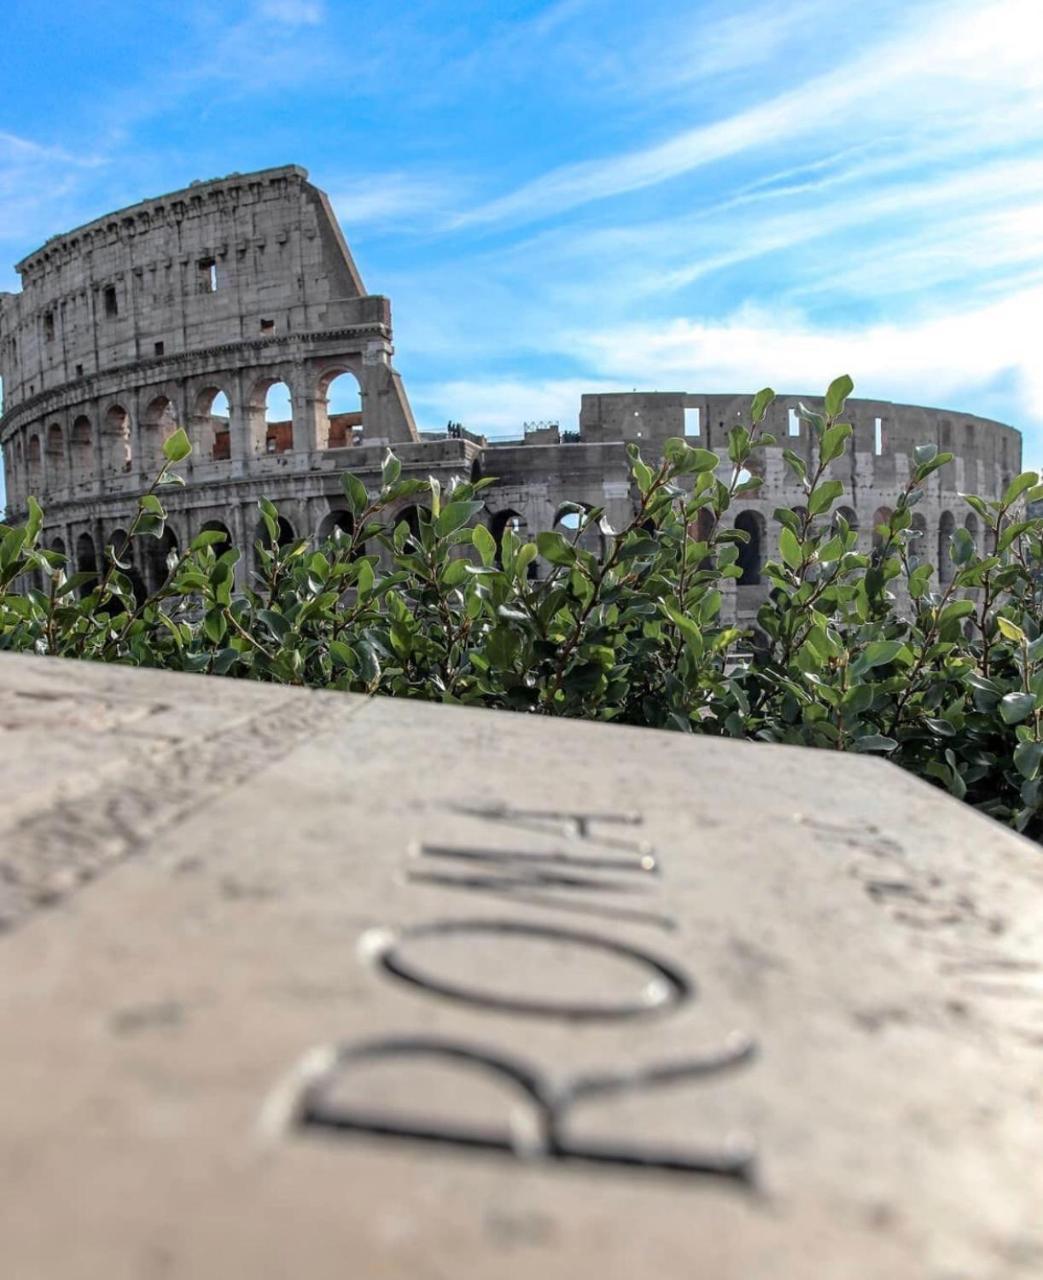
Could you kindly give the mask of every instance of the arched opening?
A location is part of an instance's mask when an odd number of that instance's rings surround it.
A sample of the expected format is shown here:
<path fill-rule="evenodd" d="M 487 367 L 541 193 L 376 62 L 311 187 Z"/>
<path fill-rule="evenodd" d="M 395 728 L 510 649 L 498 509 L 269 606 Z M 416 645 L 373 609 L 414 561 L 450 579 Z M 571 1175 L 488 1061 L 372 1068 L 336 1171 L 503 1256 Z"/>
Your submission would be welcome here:
<path fill-rule="evenodd" d="M 923 557 L 928 550 L 926 541 L 927 529 L 926 519 L 922 513 L 918 512 L 912 515 L 910 530 L 912 535 L 909 539 L 909 548 L 912 554 L 918 557 Z"/>
<path fill-rule="evenodd" d="M 503 541 L 505 533 L 509 529 L 514 537 L 516 546 L 526 541 L 528 529 L 525 519 L 521 514 L 511 508 L 492 514 L 490 521 L 490 530 L 496 542 L 495 564 L 502 566 Z M 539 562 L 534 558 L 529 564 L 527 570 L 527 579 L 536 580 L 539 576 Z"/>
<path fill-rule="evenodd" d="M 317 541 L 321 543 L 331 539 L 343 539 L 349 542 L 354 532 L 354 521 L 351 513 L 343 509 L 329 511 L 322 519 L 317 529 Z"/>
<path fill-rule="evenodd" d="M 873 524 L 872 545 L 874 550 L 878 551 L 882 549 L 887 539 L 886 527 L 889 526 L 893 512 L 889 507 L 880 507 L 875 512 L 873 518 Z M 881 526 L 885 527 L 882 531 Z"/>
<path fill-rule="evenodd" d="M 126 530 L 118 528 L 112 532 L 109 542 L 117 559 L 128 567 L 117 570 L 130 580 L 135 601 L 139 605 L 143 603 L 148 594 L 143 578 L 133 559 L 134 545 L 129 538 Z"/>
<path fill-rule="evenodd" d="M 204 523 L 199 530 L 200 533 L 211 532 L 220 532 L 223 536 L 222 541 L 211 543 L 211 549 L 218 558 L 231 549 L 233 545 L 231 533 L 227 526 L 222 521 L 212 520 Z"/>
<path fill-rule="evenodd" d="M 559 509 L 554 522 L 554 528 L 562 533 L 579 548 L 585 550 L 599 559 L 603 559 L 605 552 L 605 540 L 597 521 L 590 521 L 588 517 L 592 507 L 587 503 L 574 503 L 570 506 L 581 506 L 581 511 Z M 582 531 L 577 538 L 577 531 L 582 527 Z"/>
<path fill-rule="evenodd" d="M 66 546 L 63 538 L 57 536 L 52 538 L 49 545 L 49 549 L 58 553 L 64 556 L 66 553 Z"/>
<path fill-rule="evenodd" d="M 938 533 L 938 568 L 939 582 L 944 585 L 952 582 L 954 567 L 950 553 L 951 539 L 955 529 L 955 519 L 951 512 L 945 510 L 940 517 Z"/>
<path fill-rule="evenodd" d="M 59 423 L 52 423 L 47 427 L 46 442 L 48 490 L 52 492 L 64 489 L 67 482 L 65 461 L 64 436 L 63 429 Z"/>
<path fill-rule="evenodd" d="M 72 425 L 70 441 L 70 456 L 73 485 L 92 481 L 94 477 L 94 456 L 93 435 L 89 419 L 81 415 L 75 419 Z"/>
<path fill-rule="evenodd" d="M 163 443 L 178 427 L 176 412 L 173 404 L 168 397 L 162 395 L 154 398 L 146 407 L 141 423 L 141 444 L 143 465 L 146 472 L 150 477 L 161 468 L 163 460 Z"/>
<path fill-rule="evenodd" d="M 217 386 L 210 386 L 199 392 L 192 407 L 189 428 L 190 437 L 200 459 L 220 461 L 231 459 L 230 422 L 230 407 L 227 394 Z"/>
<path fill-rule="evenodd" d="M 355 373 L 342 368 L 328 371 L 318 381 L 316 392 L 317 448 L 341 448 L 351 446 L 361 438 L 363 417 L 361 388 Z"/>
<path fill-rule="evenodd" d="M 93 539 L 89 533 L 83 531 L 76 540 L 76 572 L 81 573 L 89 573 L 97 576 L 97 564 L 96 551 Z M 79 589 L 78 595 L 82 598 L 94 589 L 96 582 L 86 582 Z"/>
<path fill-rule="evenodd" d="M 512 509 L 506 509 L 495 513 L 491 516 L 489 528 L 497 546 L 496 559 L 497 564 L 502 564 L 502 548 L 503 538 L 506 530 L 510 529 L 517 542 L 524 540 L 525 522 L 520 513 Z M 535 568 L 535 560 L 529 566 L 530 571 Z"/>
<path fill-rule="evenodd" d="M 291 390 L 285 382 L 275 379 L 261 379 L 254 385 L 247 403 L 247 417 L 250 448 L 256 454 L 279 454 L 292 450 L 294 443 L 294 422 Z"/>
<path fill-rule="evenodd" d="M 157 592 L 166 581 L 173 564 L 177 559 L 179 551 L 178 538 L 168 525 L 159 538 L 150 537 L 145 540 L 143 546 L 143 558 L 146 584 L 150 592 Z"/>
<path fill-rule="evenodd" d="M 973 511 L 967 514 L 964 523 L 964 527 L 970 533 L 974 546 L 974 552 L 976 556 L 981 556 L 980 527 L 978 517 Z"/>
<path fill-rule="evenodd" d="M 122 474 L 130 471 L 132 462 L 129 413 L 120 405 L 114 404 L 107 410 L 103 423 L 102 446 L 103 467 L 107 474 Z"/>
<path fill-rule="evenodd" d="M 738 557 L 737 564 L 741 572 L 737 582 L 738 586 L 760 585 L 763 561 L 766 527 L 764 519 L 758 512 L 748 510 L 739 513 L 735 520 L 734 528 L 748 534 L 748 540 L 738 544 Z"/>
<path fill-rule="evenodd" d="M 28 450 L 28 459 L 27 476 L 29 492 L 32 496 L 39 496 L 41 490 L 42 470 L 42 464 L 41 457 L 42 453 L 39 435 L 35 433 L 29 437 Z"/>

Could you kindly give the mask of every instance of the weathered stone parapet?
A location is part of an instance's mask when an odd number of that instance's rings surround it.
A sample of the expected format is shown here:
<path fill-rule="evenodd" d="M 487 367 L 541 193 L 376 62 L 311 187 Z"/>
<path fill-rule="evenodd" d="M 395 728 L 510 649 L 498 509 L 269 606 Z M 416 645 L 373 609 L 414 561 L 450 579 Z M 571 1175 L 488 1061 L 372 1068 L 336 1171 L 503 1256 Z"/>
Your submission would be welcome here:
<path fill-rule="evenodd" d="M 0 1227 L 6 1275 L 44 1280 L 197 1280 L 436 1276 L 712 1280 L 1036 1280 L 1043 1265 L 1042 1084 L 1043 869 L 1038 848 L 883 761 L 853 755 L 0 654 L 3 805 L 0 809 Z"/>

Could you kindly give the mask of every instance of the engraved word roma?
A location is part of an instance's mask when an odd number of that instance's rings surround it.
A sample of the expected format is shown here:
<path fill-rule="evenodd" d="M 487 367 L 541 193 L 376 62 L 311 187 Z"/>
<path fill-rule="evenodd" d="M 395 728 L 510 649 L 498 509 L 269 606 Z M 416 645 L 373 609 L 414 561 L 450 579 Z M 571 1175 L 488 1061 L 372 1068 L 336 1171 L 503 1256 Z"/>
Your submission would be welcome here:
<path fill-rule="evenodd" d="M 568 1122 L 575 1107 L 679 1082 L 705 1082 L 749 1063 L 757 1052 L 753 1039 L 733 1032 L 716 1048 L 680 1059 L 564 1076 L 490 1045 L 437 1036 L 409 1035 L 340 1043 L 311 1050 L 296 1069 L 286 1110 L 290 1131 L 346 1138 L 357 1135 L 467 1149 L 530 1161 L 574 1163 L 725 1179 L 752 1186 L 755 1174 L 755 1151 L 747 1141 L 727 1141 L 715 1147 L 669 1146 L 614 1140 L 581 1140 L 570 1136 Z M 586 926 L 577 928 L 569 922 L 472 916 L 436 919 L 399 930 L 371 930 L 360 939 L 359 956 L 383 976 L 430 995 L 487 1012 L 584 1024 L 667 1016 L 697 996 L 695 980 L 672 958 Z M 566 849 L 505 848 L 423 843 L 406 880 L 465 895 L 482 894 L 547 910 L 671 933 L 677 921 L 639 904 L 662 868 L 651 847 L 630 833 L 644 821 L 639 815 L 517 808 L 506 805 L 462 810 L 497 827 L 565 836 Z M 511 1119 L 500 1125 L 428 1118 L 393 1107 L 345 1102 L 342 1092 L 354 1069 L 423 1062 L 483 1073 L 505 1085 L 519 1101 Z M 438 968 L 438 946 L 462 943 L 566 946 L 632 973 L 637 984 L 631 992 L 591 995 L 519 989 L 516 973 L 489 969 L 460 978 Z"/>

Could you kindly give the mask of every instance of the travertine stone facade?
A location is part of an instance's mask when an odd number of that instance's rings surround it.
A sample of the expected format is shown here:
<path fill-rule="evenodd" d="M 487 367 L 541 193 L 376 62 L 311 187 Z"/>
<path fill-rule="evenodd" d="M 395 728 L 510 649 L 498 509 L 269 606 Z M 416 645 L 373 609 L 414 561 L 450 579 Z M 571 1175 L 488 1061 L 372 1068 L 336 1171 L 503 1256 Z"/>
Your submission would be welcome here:
<path fill-rule="evenodd" d="M 132 519 L 137 497 L 160 466 L 162 439 L 182 425 L 194 440 L 184 488 L 166 492 L 171 516 L 165 541 L 141 552 L 135 574 L 142 588 L 156 583 L 169 553 L 205 528 L 220 528 L 245 551 L 243 575 L 258 528 L 257 499 L 267 495 L 281 507 L 285 536 L 322 535 L 348 520 L 339 477 L 348 468 L 375 482 L 386 447 L 393 446 L 407 470 L 425 476 L 493 474 L 499 482 L 488 491 L 486 519 L 496 535 L 510 522 L 529 534 L 554 526 L 564 501 L 602 507 L 614 528 L 628 522 L 634 509 L 625 449 L 632 439 L 652 458 L 670 436 L 683 435 L 726 456 L 726 429 L 749 412 L 749 397 L 643 393 L 583 396 L 578 434 L 544 427 L 515 442 L 497 444 L 467 430 L 418 434 L 392 355 L 390 303 L 367 293 L 325 196 L 296 166 L 209 181 L 120 211 L 51 240 L 20 263 L 23 292 L 0 295 L 0 362 L 5 404 L 0 426 L 10 515 L 17 519 L 34 493 L 45 506 L 47 542 L 91 570 Z M 933 560 L 958 522 L 982 534 L 956 494 L 963 489 L 994 497 L 1020 468 L 1021 434 L 999 423 L 953 412 L 854 399 L 855 449 L 834 468 L 846 487 L 845 512 L 868 550 L 873 528 L 908 475 L 914 445 L 933 441 L 957 460 L 933 476 L 915 518 Z M 798 398 L 783 396 L 769 413 L 769 427 L 780 440 L 764 457 L 764 486 L 736 510 L 735 520 L 752 535 L 742 554 L 743 577 L 726 607 L 748 619 L 763 598 L 762 564 L 778 547 L 774 508 L 802 501 L 781 454 L 786 446 L 810 459 L 812 441 L 796 419 Z M 329 384 L 346 373 L 358 381 L 362 413 L 330 415 Z M 291 390 L 292 419 L 279 425 L 266 420 L 266 393 L 280 381 Z"/>

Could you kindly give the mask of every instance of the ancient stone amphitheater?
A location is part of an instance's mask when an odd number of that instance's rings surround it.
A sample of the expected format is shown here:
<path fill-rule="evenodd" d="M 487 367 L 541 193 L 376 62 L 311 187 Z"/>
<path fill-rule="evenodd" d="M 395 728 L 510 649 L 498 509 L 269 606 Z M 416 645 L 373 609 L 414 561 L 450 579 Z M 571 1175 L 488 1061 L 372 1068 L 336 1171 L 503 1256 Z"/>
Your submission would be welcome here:
<path fill-rule="evenodd" d="M 134 517 L 135 501 L 159 468 L 163 439 L 180 424 L 194 441 L 184 487 L 164 493 L 171 515 L 164 540 L 143 540 L 133 574 L 139 591 L 159 584 L 170 552 L 204 529 L 219 529 L 244 552 L 239 571 L 246 581 L 258 532 L 257 500 L 264 495 L 279 504 L 286 539 L 349 526 L 339 475 L 348 468 L 375 482 L 389 444 L 409 471 L 425 476 L 493 475 L 485 519 L 498 537 L 508 523 L 530 534 L 554 527 L 564 502 L 603 507 L 615 527 L 634 510 L 624 447 L 634 439 L 649 458 L 678 434 L 725 454 L 726 429 L 748 411 L 748 396 L 639 393 L 583 395 L 577 432 L 545 424 L 504 442 L 452 424 L 443 432 L 418 431 L 400 377 L 394 369 L 390 301 L 367 292 L 327 199 L 300 167 L 290 166 L 205 182 L 135 205 L 53 238 L 18 264 L 23 291 L 0 295 L 0 365 L 5 400 L 0 426 L 10 519 L 18 520 L 31 493 L 44 505 L 46 544 L 70 554 L 79 569 L 92 570 Z M 875 525 L 908 475 L 913 446 L 930 441 L 956 454 L 956 462 L 934 474 L 916 516 L 929 555 L 944 547 L 958 520 L 980 538 L 975 518 L 956 497 L 960 489 L 995 497 L 1020 467 L 1021 435 L 1011 427 L 963 413 L 853 399 L 855 447 L 837 472 L 847 489 L 845 512 L 868 549 Z M 809 458 L 813 443 L 795 413 L 800 397 L 781 396 L 768 417 L 780 444 L 766 451 L 763 488 L 737 511 L 734 522 L 752 535 L 741 556 L 743 576 L 725 607 L 748 619 L 763 598 L 762 563 L 777 550 L 773 509 L 802 501 L 781 457 L 783 445 Z M 287 409 L 280 414 L 272 392 L 284 383 Z"/>

